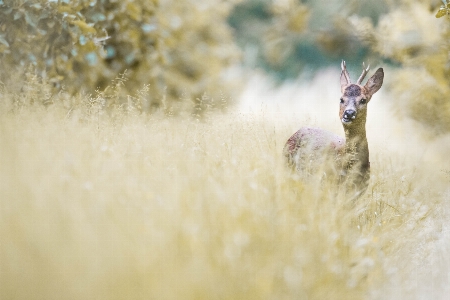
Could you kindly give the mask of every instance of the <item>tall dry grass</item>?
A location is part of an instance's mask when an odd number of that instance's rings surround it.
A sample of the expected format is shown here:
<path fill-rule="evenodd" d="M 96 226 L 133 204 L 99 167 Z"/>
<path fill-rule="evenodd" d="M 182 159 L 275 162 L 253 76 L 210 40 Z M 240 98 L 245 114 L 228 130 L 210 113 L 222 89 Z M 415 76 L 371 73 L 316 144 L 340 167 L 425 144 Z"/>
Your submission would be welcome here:
<path fill-rule="evenodd" d="M 354 204 L 319 182 L 295 181 L 284 166 L 281 153 L 285 140 L 301 125 L 314 124 L 338 132 L 337 107 L 333 102 L 338 96 L 336 71 L 329 71 L 307 84 L 294 82 L 277 89 L 261 78 L 249 83 L 240 108 L 226 113 L 206 114 L 203 119 L 172 117 L 163 114 L 141 115 L 128 105 L 109 112 L 99 109 L 100 98 L 81 96 L 72 99 L 60 94 L 53 105 L 45 106 L 36 103 L 45 96 L 45 88 L 24 90 L 21 94 L 11 94 L 4 85 L 1 90 L 0 130 L 0 299 L 371 299 L 430 296 L 429 285 L 420 284 L 432 282 L 434 299 L 443 298 L 448 289 L 448 260 L 442 251 L 448 250 L 449 227 L 446 223 L 449 177 L 425 157 L 440 155 L 438 151 L 410 151 L 412 146 L 421 149 L 420 137 L 400 137 L 406 129 L 386 112 L 388 94 L 375 95 L 369 107 L 368 135 L 371 152 L 372 177 L 368 192 Z"/>

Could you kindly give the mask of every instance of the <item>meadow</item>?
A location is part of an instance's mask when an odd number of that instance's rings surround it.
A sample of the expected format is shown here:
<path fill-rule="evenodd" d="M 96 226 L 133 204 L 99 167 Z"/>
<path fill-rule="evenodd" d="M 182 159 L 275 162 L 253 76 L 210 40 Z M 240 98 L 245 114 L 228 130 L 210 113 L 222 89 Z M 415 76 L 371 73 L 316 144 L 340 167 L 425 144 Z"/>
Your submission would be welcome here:
<path fill-rule="evenodd" d="M 264 76 L 252 76 L 235 105 L 221 111 L 207 111 L 201 117 L 172 115 L 162 111 L 151 114 L 140 113 L 131 102 L 111 110 L 102 109 L 102 96 L 53 94 L 53 104 L 41 104 L 48 96 L 44 85 L 33 83 L 34 88 L 13 91 L 3 84 L 0 94 L 0 299 L 444 299 L 449 292 L 450 280 L 448 205 L 450 194 L 450 164 L 446 158 L 448 137 L 433 138 L 411 120 L 399 119 L 390 102 L 394 100 L 388 92 L 381 91 L 371 100 L 367 125 L 372 171 L 370 186 L 366 194 L 354 204 L 325 184 L 312 180 L 307 182 L 296 180 L 285 166 L 281 153 L 285 140 L 302 125 L 318 126 L 343 134 L 337 115 L 338 69 L 329 69 L 309 82 L 296 80 L 277 86 Z"/>

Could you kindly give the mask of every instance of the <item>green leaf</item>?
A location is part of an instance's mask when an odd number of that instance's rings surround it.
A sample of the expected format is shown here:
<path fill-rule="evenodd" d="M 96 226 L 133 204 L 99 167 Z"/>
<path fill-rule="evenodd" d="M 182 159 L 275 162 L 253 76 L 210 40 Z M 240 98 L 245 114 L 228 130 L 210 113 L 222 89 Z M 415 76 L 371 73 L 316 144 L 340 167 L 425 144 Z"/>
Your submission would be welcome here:
<path fill-rule="evenodd" d="M 25 12 L 25 19 L 28 24 L 34 28 L 38 27 L 37 26 L 37 21 L 35 16 L 31 15 L 27 12 Z"/>
<path fill-rule="evenodd" d="M 22 17 L 22 13 L 19 11 L 17 11 L 14 15 L 14 20 L 18 20 L 19 19 Z"/>
<path fill-rule="evenodd" d="M 0 35 L 0 44 L 2 44 L 8 47 L 9 47 L 9 43 L 6 41 L 2 35 Z"/>
<path fill-rule="evenodd" d="M 448 9 L 444 8 L 441 7 L 436 14 L 436 18 L 440 18 L 446 15 L 447 14 L 447 10 Z"/>
<path fill-rule="evenodd" d="M 76 21 L 72 21 L 72 24 L 78 27 L 83 33 L 90 34 L 95 34 L 96 32 L 96 30 L 92 27 L 83 21 L 81 20 L 74 20 Z"/>

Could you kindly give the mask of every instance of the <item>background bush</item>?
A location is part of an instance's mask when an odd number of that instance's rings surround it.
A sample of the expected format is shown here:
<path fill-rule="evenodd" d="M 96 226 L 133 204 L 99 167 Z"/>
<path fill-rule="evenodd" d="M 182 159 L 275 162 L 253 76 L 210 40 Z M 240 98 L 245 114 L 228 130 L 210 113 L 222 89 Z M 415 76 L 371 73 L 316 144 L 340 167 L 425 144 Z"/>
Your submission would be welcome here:
<path fill-rule="evenodd" d="M 366 61 L 373 66 L 381 65 L 390 69 L 386 77 L 386 85 L 394 94 L 397 101 L 393 104 L 400 116 L 410 117 L 426 126 L 431 135 L 450 132 L 450 102 L 448 98 L 450 90 L 450 69 L 449 20 L 435 18 L 436 12 L 441 18 L 447 11 L 440 0 L 415 1 L 416 0 L 348 1 L 329 0 L 325 3 L 317 1 L 299 1 L 253 0 L 241 2 L 230 17 L 230 24 L 236 29 L 238 42 L 245 51 L 248 65 L 262 68 L 282 79 L 298 76 L 300 72 L 307 70 L 315 70 L 332 65 L 337 67 L 341 59 L 346 60 L 352 72 L 358 73 L 362 62 Z M 301 25 L 292 26 L 293 23 Z"/>
<path fill-rule="evenodd" d="M 362 61 L 391 68 L 385 84 L 394 92 L 397 100 L 394 104 L 401 115 L 411 117 L 429 128 L 432 134 L 450 132 L 450 103 L 446 97 L 450 90 L 449 49 L 449 20 L 435 18 L 437 11 L 440 17 L 445 16 L 446 9 L 439 9 L 444 2 L 437 0 L 415 1 L 411 0 L 347 1 L 330 0 L 326 2 L 286 0 L 215 0 L 211 1 L 189 0 L 128 0 L 124 1 L 102 0 L 23 1 L 0 1 L 0 53 L 1 81 L 6 82 L 11 76 L 11 70 L 26 69 L 31 64 L 35 69 L 35 74 L 58 88 L 63 87 L 72 94 L 81 91 L 91 93 L 98 89 L 103 90 L 126 71 L 123 82 L 126 91 L 122 97 L 106 97 L 104 105 L 123 104 L 131 99 L 138 100 L 136 107 L 146 111 L 161 107 L 169 111 L 183 110 L 198 111 L 213 104 L 215 99 L 223 105 L 235 89 L 223 72 L 240 61 L 242 48 L 244 65 L 251 68 L 260 68 L 282 79 L 295 77 L 306 70 L 316 70 L 331 65 L 336 66 L 344 58 L 353 72 L 359 72 Z M 17 84 L 21 90 L 24 84 Z"/>
<path fill-rule="evenodd" d="M 421 2 L 413 1 L 395 1 L 387 3 L 388 12 L 381 14 L 377 22 L 355 15 L 349 18 L 349 29 L 369 51 L 368 56 L 369 61 L 381 61 L 392 67 L 388 81 L 388 87 L 393 93 L 396 100 L 393 104 L 400 115 L 410 117 L 427 127 L 431 136 L 450 131 L 450 102 L 448 98 L 450 90 L 450 68 L 449 21 L 434 18 L 442 2 L 430 0 Z"/>
<path fill-rule="evenodd" d="M 35 66 L 38 75 L 58 86 L 64 85 L 67 90 L 73 93 L 83 90 L 91 92 L 98 88 L 103 89 L 114 79 L 127 70 L 127 89 L 132 92 L 148 84 L 148 94 L 143 104 L 145 109 L 159 106 L 164 98 L 168 106 L 178 106 L 174 103 L 184 99 L 184 105 L 189 107 L 206 92 L 211 98 L 227 91 L 222 85 L 221 72 L 239 58 L 239 50 L 234 44 L 229 27 L 225 21 L 233 2 L 211 1 L 207 4 L 194 0 L 179 1 L 171 0 L 136 0 L 116 1 L 110 0 L 42 1 L 17 1 L 3 2 L 0 7 L 0 54 L 2 71 L 20 67 L 25 68 L 30 64 Z M 2 80 L 9 76 L 7 72 L 2 72 Z"/>

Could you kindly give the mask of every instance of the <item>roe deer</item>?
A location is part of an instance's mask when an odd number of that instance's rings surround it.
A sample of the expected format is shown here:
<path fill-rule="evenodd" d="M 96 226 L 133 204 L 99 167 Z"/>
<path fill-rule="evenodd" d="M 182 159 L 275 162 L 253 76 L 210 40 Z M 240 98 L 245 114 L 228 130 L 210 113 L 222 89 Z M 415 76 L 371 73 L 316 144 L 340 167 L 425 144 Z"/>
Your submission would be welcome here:
<path fill-rule="evenodd" d="M 383 69 L 379 68 L 363 87 L 361 84 L 370 67 L 365 68 L 363 63 L 363 72 L 355 84 L 351 83 L 350 77 L 344 60 L 341 64 L 342 71 L 340 79 L 341 91 L 339 116 L 345 132 L 345 139 L 330 132 L 317 128 L 303 127 L 290 137 L 284 146 L 283 153 L 289 165 L 294 168 L 296 172 L 305 173 L 310 167 L 316 171 L 324 171 L 329 174 L 337 176 L 339 183 L 345 183 L 346 191 L 352 193 L 357 197 L 363 194 L 367 189 L 370 172 L 369 152 L 365 126 L 367 114 L 367 105 L 371 98 L 382 86 L 384 75 Z M 315 169 L 326 166 L 324 170 Z M 333 160 L 331 165 L 327 158 Z"/>

